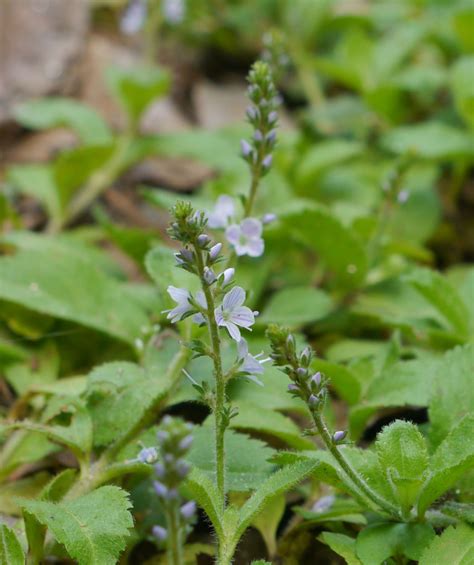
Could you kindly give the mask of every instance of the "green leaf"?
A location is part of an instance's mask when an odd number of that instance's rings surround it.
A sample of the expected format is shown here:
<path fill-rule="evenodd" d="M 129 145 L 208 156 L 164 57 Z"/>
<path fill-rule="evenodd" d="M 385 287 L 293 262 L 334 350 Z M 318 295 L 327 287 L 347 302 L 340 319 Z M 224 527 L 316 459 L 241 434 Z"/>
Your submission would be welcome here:
<path fill-rule="evenodd" d="M 138 67 L 131 69 L 126 69 L 115 67 L 108 69 L 106 78 L 110 89 L 128 114 L 131 124 L 136 124 L 144 111 L 150 104 L 153 100 L 166 94 L 169 88 L 170 81 L 169 74 L 160 68 L 154 67 Z"/>
<path fill-rule="evenodd" d="M 472 384 L 472 373 L 474 354 L 474 343 L 465 346 L 456 348 L 446 353 L 435 369 L 435 374 L 431 377 L 432 383 L 432 388 L 429 405 L 429 417 L 431 425 L 429 436 L 431 443 L 436 447 L 456 424 L 466 415 L 474 413 L 474 388 Z"/>
<path fill-rule="evenodd" d="M 369 526 L 362 531 L 358 536 L 356 542 L 356 551 L 357 555 L 364 565 L 379 565 L 392 556 L 405 556 L 410 559 L 417 560 L 419 559 L 423 551 L 435 537 L 435 533 L 432 527 L 428 524 L 404 524 L 382 523 Z"/>
<path fill-rule="evenodd" d="M 356 374 L 348 367 L 334 363 L 318 358 L 313 360 L 311 367 L 315 371 L 319 371 L 323 373 L 329 378 L 331 387 L 333 387 L 339 396 L 349 404 L 355 404 L 359 399 L 361 392 L 361 384 L 358 379 Z"/>
<path fill-rule="evenodd" d="M 402 154 L 415 152 L 417 156 L 428 159 L 442 160 L 465 156 L 469 156 L 473 154 L 472 144 L 472 140 L 468 134 L 462 130 L 447 125 L 440 122 L 428 121 L 419 124 L 399 127 L 392 130 L 383 137 L 382 144 L 388 150 L 398 154 Z"/>
<path fill-rule="evenodd" d="M 141 328 L 147 325 L 148 319 L 143 307 L 120 283 L 108 276 L 86 259 L 72 254 L 67 247 L 61 248 L 50 244 L 47 238 L 36 236 L 38 244 L 35 250 L 20 250 L 15 255 L 0 257 L 0 298 L 29 308 L 33 311 L 76 322 L 98 330 L 122 340 L 132 345 L 137 337 L 141 335 Z"/>
<path fill-rule="evenodd" d="M 471 525 L 474 525 L 474 503 L 460 503 L 453 501 L 448 501 L 443 504 L 440 509 L 442 513 L 455 518 L 458 520 L 464 521 Z"/>
<path fill-rule="evenodd" d="M 90 452 L 92 447 L 92 424 L 90 416 L 81 401 L 75 398 L 70 399 L 58 397 L 54 397 L 49 403 L 43 416 L 43 423 L 25 420 L 9 423 L 0 423 L 0 433 L 5 432 L 9 432 L 17 429 L 38 432 L 45 435 L 52 441 L 61 445 L 68 447 L 78 458 L 82 458 Z M 51 422 L 50 426 L 47 422 Z"/>
<path fill-rule="evenodd" d="M 169 390 L 169 384 L 163 377 L 163 373 L 150 368 L 146 370 L 135 364 L 127 362 L 111 362 L 96 368 L 89 374 L 86 393 L 88 400 L 88 406 L 92 417 L 94 428 L 94 444 L 98 446 L 104 446 L 124 436 L 141 421 L 151 407 L 164 398 Z"/>
<path fill-rule="evenodd" d="M 424 481 L 429 462 L 427 446 L 424 438 L 415 425 L 405 421 L 398 420 L 387 426 L 378 434 L 375 445 L 379 463 L 388 483 L 391 487 L 393 500 L 398 503 L 408 512 L 416 500 L 421 487 Z"/>
<path fill-rule="evenodd" d="M 265 505 L 260 514 L 253 520 L 252 524 L 260 533 L 265 542 L 269 556 L 277 554 L 277 530 L 286 508 L 285 496 L 281 494 Z"/>
<path fill-rule="evenodd" d="M 115 149 L 115 143 L 108 143 L 110 144 L 81 146 L 64 152 L 57 158 L 53 165 L 53 173 L 54 181 L 62 208 L 66 208 L 78 189 L 82 187 L 94 173 L 99 172 L 111 157 Z"/>
<path fill-rule="evenodd" d="M 42 524 L 46 525 L 57 541 L 63 545 L 70 556 L 77 561 L 79 565 L 115 565 L 120 553 L 125 547 L 129 531 L 133 526 L 133 520 L 129 510 L 130 504 L 127 493 L 118 487 L 112 486 L 104 486 L 86 495 L 71 501 L 57 503 L 42 501 L 24 501 L 22 505 L 25 510 L 36 517 Z"/>
<path fill-rule="evenodd" d="M 8 168 L 7 173 L 7 182 L 12 185 L 15 192 L 30 196 L 39 201 L 47 213 L 49 217 L 59 219 L 61 212 L 61 205 L 57 186 L 55 182 L 52 165 L 47 164 L 25 164 L 21 165 L 14 165 Z"/>
<path fill-rule="evenodd" d="M 290 446 L 299 449 L 311 449 L 314 445 L 309 439 L 302 437 L 300 428 L 289 418 L 275 411 L 256 404 L 246 402 L 244 403 L 238 403 L 238 415 L 231 419 L 230 427 L 243 430 L 253 430 L 260 433 L 278 438 L 285 442 Z"/>
<path fill-rule="evenodd" d="M 14 531 L 4 524 L 0 524 L 0 562 L 3 565 L 25 565 L 25 556 L 20 543 Z"/>
<path fill-rule="evenodd" d="M 458 58 L 451 71 L 451 87 L 454 97 L 455 105 L 459 113 L 470 127 L 474 129 L 474 85 L 471 79 L 474 74 L 474 55 Z"/>
<path fill-rule="evenodd" d="M 444 531 L 440 536 L 435 538 L 420 556 L 419 565 L 449 564 L 452 565 L 471 565 L 474 561 L 474 528 L 463 524 L 459 524 L 455 527 L 451 526 Z"/>
<path fill-rule="evenodd" d="M 300 461 L 282 468 L 268 478 L 245 503 L 240 510 L 238 526 L 235 532 L 234 537 L 236 543 L 240 538 L 246 529 L 256 518 L 264 508 L 283 493 L 288 491 L 293 488 L 300 482 L 310 475 L 318 467 L 319 461 Z"/>
<path fill-rule="evenodd" d="M 445 492 L 454 486 L 459 479 L 472 468 L 474 461 L 474 416 L 472 413 L 464 418 L 448 435 L 433 454 L 430 464 L 430 474 L 419 496 L 418 507 L 419 514 L 423 515 L 429 505 Z"/>
<path fill-rule="evenodd" d="M 298 327 L 322 319 L 332 310 L 333 306 L 332 301 L 328 294 L 322 290 L 311 287 L 290 287 L 279 291 L 272 295 L 263 312 L 262 316 L 258 318 L 258 323 L 267 324 L 271 322 L 291 327 Z"/>
<path fill-rule="evenodd" d="M 367 258 L 365 250 L 360 242 L 354 237 L 353 233 L 328 211 L 323 208 L 306 206 L 305 209 L 285 214 L 281 218 L 287 230 L 291 234 L 317 253 L 326 268 L 334 275 L 338 284 L 345 287 L 356 287 L 363 283 L 367 270 Z"/>
<path fill-rule="evenodd" d="M 364 399 L 350 411 L 350 420 L 351 436 L 356 439 L 361 435 L 368 419 L 379 409 L 383 407 L 417 406 L 423 407 L 428 405 L 433 386 L 433 374 L 437 365 L 436 360 L 419 360 L 401 361 L 383 370 L 370 384 Z"/>
<path fill-rule="evenodd" d="M 329 532 L 323 532 L 318 539 L 329 546 L 333 551 L 345 559 L 347 565 L 361 565 L 361 562 L 355 553 L 356 540 L 348 536 L 341 534 Z"/>
<path fill-rule="evenodd" d="M 95 144 L 108 143 L 111 139 L 111 133 L 107 125 L 95 110 L 73 99 L 56 97 L 49 97 L 19 104 L 15 109 L 14 113 L 15 117 L 23 126 L 34 129 L 42 129 L 63 126 L 69 127 L 77 133 L 85 144 Z"/>
<path fill-rule="evenodd" d="M 315 182 L 319 174 L 327 168 L 335 166 L 352 158 L 361 154 L 363 150 L 362 144 L 352 141 L 348 141 L 340 139 L 328 140 L 318 143 L 304 154 L 297 169 L 296 182 L 299 186 L 305 188 L 307 192 L 312 191 Z"/>
<path fill-rule="evenodd" d="M 322 497 L 311 510 L 299 507 L 294 508 L 295 512 L 302 516 L 307 524 L 318 524 L 332 522 L 342 522 L 365 525 L 367 524 L 367 520 L 363 514 L 366 508 L 361 506 L 356 502 L 347 498 L 337 498 L 331 495 L 327 495 L 326 497 Z"/>
<path fill-rule="evenodd" d="M 463 301 L 460 297 L 456 290 L 445 277 L 433 270 L 420 268 L 415 270 L 403 279 L 414 286 L 423 296 L 426 300 L 436 308 L 448 323 L 452 329 L 464 336 L 468 336 L 469 325 L 469 321 Z"/>
<path fill-rule="evenodd" d="M 184 486 L 188 498 L 194 499 L 203 509 L 206 513 L 214 528 L 219 539 L 223 538 L 222 513 L 218 493 L 214 482 L 210 479 L 208 474 L 196 467 L 194 467 L 188 477 Z"/>
<path fill-rule="evenodd" d="M 226 469 L 226 491 L 244 492 L 255 490 L 275 470 L 275 466 L 267 461 L 275 451 L 262 442 L 245 435 L 230 430 L 225 433 Z M 206 473 L 209 478 L 215 478 L 215 460 L 213 442 L 209 440 L 213 433 L 213 428 L 209 426 L 196 427 L 193 433 L 194 437 L 193 445 L 187 457 L 189 462 Z"/>

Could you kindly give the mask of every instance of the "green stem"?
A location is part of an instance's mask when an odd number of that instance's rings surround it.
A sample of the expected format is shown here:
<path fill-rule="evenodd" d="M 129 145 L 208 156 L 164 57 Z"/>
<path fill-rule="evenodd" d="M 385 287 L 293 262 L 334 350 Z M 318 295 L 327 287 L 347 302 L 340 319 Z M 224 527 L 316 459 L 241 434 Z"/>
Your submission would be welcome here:
<path fill-rule="evenodd" d="M 219 502 L 223 512 L 225 508 L 225 452 L 224 439 L 226 424 L 224 414 L 226 395 L 226 384 L 222 366 L 219 331 L 214 316 L 215 306 L 213 293 L 204 278 L 204 263 L 201 250 L 196 243 L 195 250 L 197 267 L 201 280 L 202 288 L 206 299 L 207 307 L 207 323 L 212 352 L 212 358 L 214 367 L 215 385 L 216 383 L 214 412 L 215 420 L 215 442 L 216 474 L 217 490 L 219 494 Z"/>
<path fill-rule="evenodd" d="M 374 505 L 378 507 L 391 516 L 400 518 L 400 514 L 398 508 L 382 497 L 371 488 L 352 466 L 335 444 L 329 431 L 321 415 L 318 411 L 311 411 L 314 423 L 321 437 L 327 448 L 352 482 Z"/>
<path fill-rule="evenodd" d="M 126 134 L 118 139 L 115 149 L 107 162 L 99 170 L 92 174 L 87 182 L 84 186 L 73 199 L 60 219 L 52 219 L 48 225 L 47 230 L 48 233 L 57 233 L 74 220 L 88 208 L 96 198 L 102 194 L 115 180 L 122 170 L 133 139 L 133 134 Z"/>
<path fill-rule="evenodd" d="M 168 565 L 184 565 L 182 546 L 182 534 L 179 522 L 179 506 L 175 501 L 166 509 L 167 525 L 167 530 L 168 534 L 167 541 L 167 549 Z"/>

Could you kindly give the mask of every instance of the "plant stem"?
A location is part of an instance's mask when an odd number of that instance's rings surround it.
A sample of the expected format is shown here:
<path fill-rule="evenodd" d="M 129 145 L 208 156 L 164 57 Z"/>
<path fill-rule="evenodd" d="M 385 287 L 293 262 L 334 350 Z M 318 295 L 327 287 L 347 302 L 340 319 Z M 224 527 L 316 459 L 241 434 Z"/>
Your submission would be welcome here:
<path fill-rule="evenodd" d="M 83 187 L 72 200 L 60 219 L 51 220 L 47 228 L 48 233 L 53 234 L 61 231 L 64 227 L 75 219 L 87 209 L 95 199 L 103 193 L 115 180 L 122 170 L 133 139 L 133 134 L 125 134 L 117 140 L 116 146 L 108 161 L 97 171 L 93 173 Z"/>
<path fill-rule="evenodd" d="M 225 509 L 225 452 L 224 439 L 226 424 L 224 416 L 224 412 L 226 396 L 226 384 L 222 366 L 219 331 L 214 316 L 215 305 L 213 294 L 209 286 L 204 279 L 204 263 L 201 250 L 196 243 L 195 246 L 196 262 L 201 281 L 202 288 L 206 299 L 207 307 L 207 323 L 212 352 L 212 357 L 214 368 L 215 383 L 216 383 L 214 412 L 215 420 L 215 442 L 216 474 L 217 490 L 219 494 L 219 502 L 223 512 Z"/>
<path fill-rule="evenodd" d="M 167 539 L 167 547 L 168 565 L 183 565 L 184 562 L 182 548 L 182 539 L 181 541 L 182 534 L 179 522 L 179 505 L 175 502 L 171 502 L 166 510 L 168 538 Z"/>
<path fill-rule="evenodd" d="M 371 502 L 388 514 L 395 517 L 400 518 L 400 513 L 397 507 L 386 500 L 373 490 L 351 465 L 335 444 L 329 431 L 321 415 L 318 411 L 312 409 L 311 413 L 316 427 L 321 437 L 327 448 L 352 482 Z"/>

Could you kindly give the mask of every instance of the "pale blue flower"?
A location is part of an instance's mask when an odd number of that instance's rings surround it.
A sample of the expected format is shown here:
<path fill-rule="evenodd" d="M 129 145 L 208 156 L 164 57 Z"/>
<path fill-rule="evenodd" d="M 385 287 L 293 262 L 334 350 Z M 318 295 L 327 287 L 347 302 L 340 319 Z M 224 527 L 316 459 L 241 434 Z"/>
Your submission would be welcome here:
<path fill-rule="evenodd" d="M 263 383 L 254 375 L 261 375 L 264 371 L 262 364 L 270 360 L 270 358 L 265 359 L 261 359 L 263 352 L 254 356 L 249 353 L 248 345 L 245 339 L 242 338 L 238 343 L 238 359 L 240 363 L 240 372 L 245 373 L 248 378 L 263 387 Z"/>
<path fill-rule="evenodd" d="M 183 0 L 162 0 L 162 7 L 164 19 L 171 24 L 178 24 L 182 22 L 184 18 L 185 12 L 185 6 Z"/>
<path fill-rule="evenodd" d="M 131 36 L 141 30 L 145 22 L 147 14 L 147 5 L 145 0 L 131 0 L 126 7 L 120 22 L 120 28 L 123 33 Z"/>
<path fill-rule="evenodd" d="M 238 256 L 247 255 L 254 257 L 262 256 L 264 249 L 264 242 L 261 236 L 263 228 L 261 221 L 255 218 L 246 218 L 239 224 L 234 224 L 228 227 L 226 231 L 226 237 L 229 243 L 234 247 L 235 251 Z"/>
<path fill-rule="evenodd" d="M 167 313 L 167 317 L 173 324 L 183 319 L 183 317 L 194 309 L 190 301 L 191 295 L 187 290 L 170 285 L 167 289 L 168 293 L 171 297 L 177 304 L 175 308 L 165 311 Z"/>
<path fill-rule="evenodd" d="M 202 309 L 206 311 L 207 309 L 207 303 L 204 292 L 202 291 L 198 291 L 195 296 L 195 301 Z M 192 318 L 193 322 L 199 325 L 203 324 L 207 321 L 206 320 L 204 316 L 201 312 L 197 312 Z"/>
<path fill-rule="evenodd" d="M 218 326 L 225 327 L 233 340 L 240 341 L 241 337 L 239 326 L 249 330 L 255 321 L 255 315 L 259 313 L 254 312 L 249 308 L 243 305 L 246 295 L 245 291 L 240 287 L 234 287 L 224 296 L 222 305 L 215 309 L 214 315 Z"/>
<path fill-rule="evenodd" d="M 235 206 L 234 199 L 227 195 L 221 195 L 217 200 L 214 210 L 207 215 L 208 221 L 208 226 L 213 229 L 225 228 L 228 226 L 235 214 Z"/>

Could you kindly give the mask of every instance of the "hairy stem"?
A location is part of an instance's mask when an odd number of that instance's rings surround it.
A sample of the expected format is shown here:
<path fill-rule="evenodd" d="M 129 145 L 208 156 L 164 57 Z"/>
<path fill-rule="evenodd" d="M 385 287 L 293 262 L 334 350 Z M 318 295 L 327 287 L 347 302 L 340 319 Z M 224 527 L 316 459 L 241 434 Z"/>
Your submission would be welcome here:
<path fill-rule="evenodd" d="M 334 442 L 330 433 L 321 415 L 318 411 L 312 409 L 311 413 L 316 427 L 321 437 L 327 448 L 356 487 L 376 506 L 391 516 L 401 517 L 398 508 L 382 497 L 372 489 L 351 465 Z"/>
<path fill-rule="evenodd" d="M 183 565 L 184 561 L 183 559 L 182 542 L 182 534 L 179 522 L 179 506 L 175 501 L 170 503 L 170 504 L 166 510 L 168 538 L 167 539 L 167 556 L 169 565 Z"/>
<path fill-rule="evenodd" d="M 204 264 L 201 249 L 195 244 L 196 261 L 203 291 L 206 299 L 207 307 L 207 323 L 212 352 L 212 358 L 214 367 L 215 385 L 216 383 L 214 412 L 215 420 L 215 441 L 216 475 L 217 488 L 219 495 L 219 502 L 223 511 L 225 508 L 225 452 L 224 439 L 226 424 L 224 414 L 226 395 L 226 384 L 222 366 L 220 343 L 219 330 L 214 317 L 215 306 L 213 293 L 204 278 Z"/>

